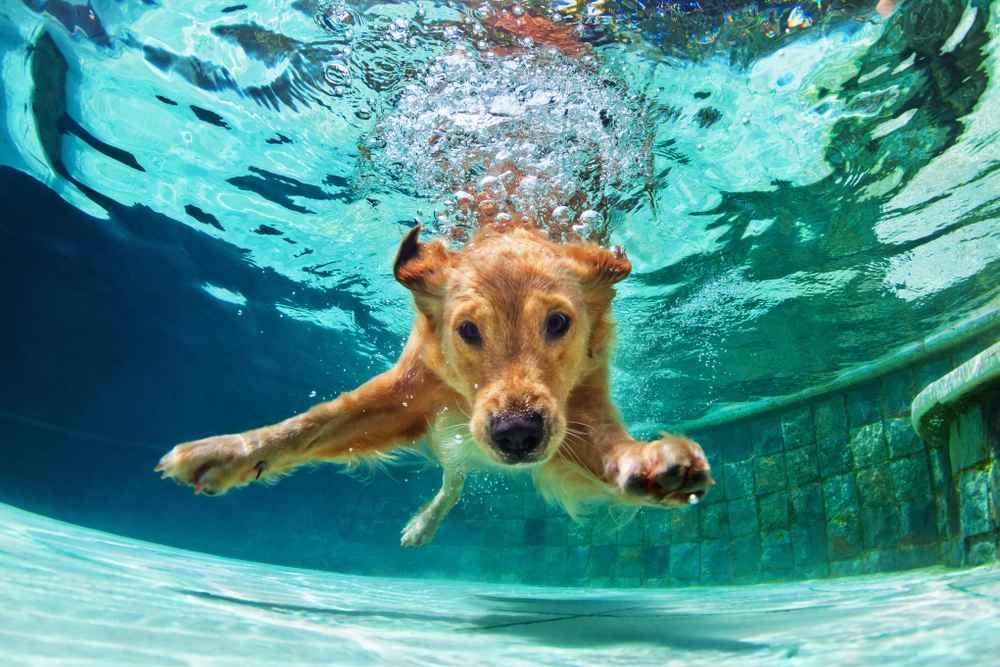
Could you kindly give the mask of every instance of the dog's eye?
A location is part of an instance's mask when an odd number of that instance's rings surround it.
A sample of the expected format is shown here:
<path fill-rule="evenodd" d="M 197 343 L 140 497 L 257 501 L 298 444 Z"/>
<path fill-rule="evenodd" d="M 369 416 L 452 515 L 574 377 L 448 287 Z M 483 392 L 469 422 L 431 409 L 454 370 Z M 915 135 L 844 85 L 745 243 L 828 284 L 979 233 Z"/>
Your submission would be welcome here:
<path fill-rule="evenodd" d="M 481 333 L 476 325 L 470 321 L 466 320 L 459 325 L 457 331 L 459 335 L 467 344 L 477 346 L 482 343 Z"/>
<path fill-rule="evenodd" d="M 569 316 L 560 312 L 553 312 L 548 317 L 546 321 L 545 328 L 546 336 L 551 339 L 561 338 L 568 330 L 571 323 Z"/>

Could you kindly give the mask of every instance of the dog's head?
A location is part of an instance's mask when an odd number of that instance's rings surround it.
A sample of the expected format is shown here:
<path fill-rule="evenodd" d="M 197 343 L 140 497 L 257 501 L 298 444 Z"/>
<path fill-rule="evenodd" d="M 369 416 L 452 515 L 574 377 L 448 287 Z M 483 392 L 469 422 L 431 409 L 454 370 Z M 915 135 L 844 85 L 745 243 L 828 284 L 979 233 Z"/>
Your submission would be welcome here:
<path fill-rule="evenodd" d="M 613 331 L 609 310 L 615 283 L 627 276 L 632 267 L 623 252 L 583 243 L 555 244 L 532 230 L 484 231 L 460 251 L 449 252 L 441 241 L 420 244 L 416 227 L 401 244 L 394 267 L 395 278 L 412 291 L 419 314 L 417 327 L 423 327 L 424 359 L 471 406 L 470 429 L 476 441 L 493 460 L 508 465 L 541 463 L 560 448 L 568 430 L 566 407 L 571 392 L 605 365 Z M 607 391 L 601 383 L 593 391 Z M 603 383 L 602 374 L 594 382 Z"/>

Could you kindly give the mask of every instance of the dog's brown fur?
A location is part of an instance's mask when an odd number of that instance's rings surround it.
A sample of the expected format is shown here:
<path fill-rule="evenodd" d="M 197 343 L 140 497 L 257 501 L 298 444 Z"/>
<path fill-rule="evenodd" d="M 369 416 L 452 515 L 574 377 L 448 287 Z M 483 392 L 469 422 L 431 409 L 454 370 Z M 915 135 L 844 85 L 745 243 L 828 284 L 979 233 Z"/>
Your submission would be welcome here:
<path fill-rule="evenodd" d="M 631 266 L 623 252 L 585 243 L 555 244 L 533 229 L 490 227 L 483 230 L 460 251 L 449 252 L 442 242 L 419 243 L 417 227 L 403 240 L 394 266 L 395 278 L 412 291 L 417 312 L 411 335 L 396 365 L 357 389 L 278 424 L 235 435 L 217 436 L 177 446 L 162 459 L 156 470 L 194 488 L 196 493 L 219 494 L 255 481 L 272 479 L 302 464 L 323 461 L 348 461 L 414 445 L 428 435 L 431 450 L 445 471 L 441 492 L 404 528 L 403 545 L 426 544 L 460 495 L 465 471 L 479 467 L 529 467 L 541 492 L 574 514 L 582 500 L 604 498 L 632 504 L 667 506 L 687 503 L 691 493 L 700 496 L 712 483 L 705 454 L 694 441 L 668 434 L 653 442 L 638 442 L 628 434 L 609 395 L 608 364 L 614 329 L 610 309 L 615 283 L 628 276 Z M 531 463 L 509 464 L 490 440 L 488 422 L 493 414 L 530 409 L 545 415 L 545 437 Z M 556 340 L 545 334 L 546 318 L 555 311 L 570 317 L 569 330 Z M 463 322 L 474 322 L 481 334 L 480 344 L 469 344 L 457 332 Z"/>

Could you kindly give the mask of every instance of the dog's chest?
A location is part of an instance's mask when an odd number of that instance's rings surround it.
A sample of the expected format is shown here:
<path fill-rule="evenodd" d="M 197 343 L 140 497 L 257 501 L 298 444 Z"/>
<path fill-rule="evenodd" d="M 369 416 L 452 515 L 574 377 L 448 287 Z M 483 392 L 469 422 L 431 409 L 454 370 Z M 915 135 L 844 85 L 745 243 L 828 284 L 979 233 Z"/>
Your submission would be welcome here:
<path fill-rule="evenodd" d="M 446 412 L 441 412 L 431 424 L 428 433 L 428 440 L 433 454 L 443 466 L 460 468 L 468 471 L 496 466 L 482 451 L 473 438 L 469 429 L 468 420 L 463 414 Z"/>

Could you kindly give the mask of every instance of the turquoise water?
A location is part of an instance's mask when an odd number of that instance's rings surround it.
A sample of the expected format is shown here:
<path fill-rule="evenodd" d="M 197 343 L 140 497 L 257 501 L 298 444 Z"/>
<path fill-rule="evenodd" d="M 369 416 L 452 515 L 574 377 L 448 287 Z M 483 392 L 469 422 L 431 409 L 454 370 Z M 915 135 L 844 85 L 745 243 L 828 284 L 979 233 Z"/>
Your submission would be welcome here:
<path fill-rule="evenodd" d="M 390 276 L 394 247 L 416 222 L 459 245 L 475 225 L 462 206 L 470 182 L 496 192 L 501 207 L 539 212 L 598 242 L 624 245 L 635 267 L 615 302 L 619 344 L 613 362 L 614 395 L 634 433 L 646 434 L 726 409 L 810 389 L 994 305 L 1000 295 L 1000 92 L 997 85 L 1000 2 L 910 0 L 879 14 L 873 3 L 633 2 L 471 3 L 316 0 L 241 2 L 7 0 L 0 5 L 0 293 L 11 322 L 0 333 L 0 600 L 0 661 L 5 664 L 468 663 L 470 657 L 505 664 L 723 663 L 862 664 L 988 663 L 995 655 L 999 585 L 997 569 L 676 590 L 539 588 L 554 571 L 599 583 L 661 585 L 698 545 L 672 551 L 662 536 L 700 530 L 702 519 L 603 516 L 584 529 L 566 528 L 520 479 L 477 477 L 431 547 L 400 550 L 399 529 L 436 488 L 440 472 L 412 459 L 368 477 L 312 468 L 280 483 L 208 500 L 158 480 L 152 466 L 173 443 L 277 421 L 351 388 L 394 362 L 412 321 L 410 297 Z M 497 15 L 523 10 L 564 28 L 587 48 L 569 55 L 494 28 Z M 905 405 L 880 416 L 874 398 L 840 405 L 841 430 L 871 421 L 905 425 Z M 935 536 L 915 546 L 911 565 L 937 561 L 941 502 L 905 516 Z M 536 180 L 511 192 L 503 178 L 481 181 L 501 161 Z M 917 373 L 927 383 L 952 368 L 942 356 Z M 818 524 L 812 549 L 827 566 L 826 527 Z M 792 541 L 784 538 L 768 557 L 793 561 Z M 901 519 L 882 508 L 884 542 Z M 457 575 L 504 583 L 463 583 Z"/>
<path fill-rule="evenodd" d="M 251 5 L 198 2 L 131 3 L 94 1 L 94 19 L 59 2 L 8 2 L 0 19 L 5 111 L 0 161 L 35 176 L 84 213 L 106 219 L 113 204 L 157 213 L 241 249 L 248 262 L 283 279 L 267 297 L 278 315 L 321 329 L 329 342 L 320 352 L 349 347 L 357 356 L 337 370 L 354 382 L 391 363 L 410 322 L 409 301 L 386 269 L 394 246 L 414 219 L 435 226 L 455 186 L 426 163 L 418 101 L 476 125 L 477 116 L 457 85 L 441 87 L 433 72 L 462 48 L 469 73 L 453 75 L 473 86 L 479 77 L 538 94 L 571 83 L 581 99 L 558 98 L 562 124 L 504 114 L 505 99 L 493 91 L 482 116 L 533 125 L 538 145 L 562 136 L 566 164 L 554 166 L 596 190 L 583 165 L 599 147 L 606 165 L 625 179 L 600 185 L 608 204 L 599 212 L 609 240 L 627 247 L 636 270 L 618 297 L 621 345 L 615 361 L 615 390 L 629 422 L 646 431 L 702 415 L 719 406 L 788 393 L 819 383 L 970 313 L 996 296 L 997 246 L 996 3 L 919 0 L 882 19 L 867 2 L 802 4 L 811 26 L 788 27 L 794 4 L 712 3 L 699 12 L 697 3 L 588 3 L 560 20 L 594 45 L 591 63 L 516 67 L 513 80 L 489 72 L 489 4 L 440 3 L 256 2 Z M 450 160 L 498 149 L 481 126 L 450 145 Z M 222 274 L 203 287 L 238 313 L 248 287 Z M 599 100 L 619 125 L 600 135 Z M 326 386 L 313 386 L 320 399 L 332 394 Z"/>
<path fill-rule="evenodd" d="M 95 532 L 0 505 L 0 560 L 5 572 L 0 591 L 6 602 L 0 612 L 0 650 L 4 664 L 254 665 L 293 664 L 397 664 L 608 665 L 622 664 L 827 665 L 904 664 L 982 665 L 993 662 L 1000 623 L 1000 570 L 994 567 L 957 572 L 921 571 L 900 575 L 743 587 L 693 588 L 662 592 L 553 588 L 349 576 L 223 559 Z"/>

